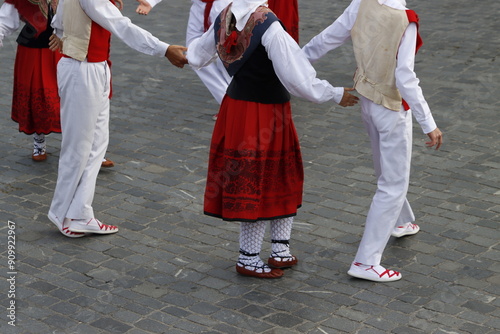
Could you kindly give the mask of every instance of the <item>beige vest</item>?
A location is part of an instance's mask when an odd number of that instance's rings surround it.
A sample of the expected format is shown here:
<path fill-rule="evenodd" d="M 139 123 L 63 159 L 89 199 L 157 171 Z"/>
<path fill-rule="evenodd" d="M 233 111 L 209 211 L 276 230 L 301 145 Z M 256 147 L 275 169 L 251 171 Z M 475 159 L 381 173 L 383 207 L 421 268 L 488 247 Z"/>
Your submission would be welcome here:
<path fill-rule="evenodd" d="M 84 61 L 87 56 L 90 39 L 92 21 L 81 8 L 79 0 L 64 0 L 63 17 L 63 22 L 64 28 L 62 42 L 63 40 L 63 54 L 80 61 Z"/>
<path fill-rule="evenodd" d="M 402 104 L 402 99 L 395 83 L 395 73 L 398 49 L 403 35 L 409 23 L 405 10 L 400 10 L 379 4 L 377 0 L 362 0 L 356 21 L 351 32 L 355 57 L 358 66 L 354 78 L 354 86 L 358 93 L 377 104 L 382 105 L 390 110 L 399 111 Z"/>

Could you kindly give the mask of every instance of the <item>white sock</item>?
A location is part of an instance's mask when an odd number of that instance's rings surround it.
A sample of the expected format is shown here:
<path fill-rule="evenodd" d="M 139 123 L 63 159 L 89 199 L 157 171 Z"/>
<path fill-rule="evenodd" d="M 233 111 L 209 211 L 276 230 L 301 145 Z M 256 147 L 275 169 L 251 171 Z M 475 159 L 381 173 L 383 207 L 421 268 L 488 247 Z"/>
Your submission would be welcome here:
<path fill-rule="evenodd" d="M 255 270 L 260 273 L 263 272 L 271 272 L 270 268 L 262 261 L 259 255 L 261 249 L 265 231 L 265 221 L 258 221 L 256 222 L 240 222 L 240 236 L 239 240 L 240 244 L 240 253 L 238 261 L 245 266 L 251 266 L 249 269 L 253 270 L 253 267 L 263 267 L 260 269 Z"/>
<path fill-rule="evenodd" d="M 271 229 L 272 251 L 278 255 L 283 256 L 291 256 L 289 249 L 289 241 L 291 236 L 291 232 L 293 223 L 293 217 L 287 218 L 272 220 L 270 225 Z"/>
<path fill-rule="evenodd" d="M 35 133 L 33 134 L 34 142 L 34 151 L 38 152 L 39 154 L 46 150 L 45 134 L 39 134 Z"/>

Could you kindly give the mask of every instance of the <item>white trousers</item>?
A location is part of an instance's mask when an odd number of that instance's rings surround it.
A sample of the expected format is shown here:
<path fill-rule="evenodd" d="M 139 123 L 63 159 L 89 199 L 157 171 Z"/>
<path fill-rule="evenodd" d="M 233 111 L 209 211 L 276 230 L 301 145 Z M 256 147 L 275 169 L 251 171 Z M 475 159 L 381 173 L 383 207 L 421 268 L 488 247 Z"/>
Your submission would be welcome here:
<path fill-rule="evenodd" d="M 370 138 L 375 172 L 377 179 L 377 189 L 372 201 L 367 217 L 364 232 L 354 261 L 369 265 L 379 265 L 384 250 L 391 235 L 391 231 L 396 225 L 415 221 L 413 212 L 406 198 L 409 183 L 412 148 L 412 117 L 411 110 L 405 111 L 403 107 L 399 112 L 392 111 L 374 103 L 361 96 L 362 118 Z"/>
<path fill-rule="evenodd" d="M 217 60 L 209 65 L 198 70 L 194 71 L 220 105 L 225 94 L 228 86 L 231 80 L 231 78 L 225 69 L 220 59 L 218 57 Z M 203 35 L 204 31 L 204 13 L 206 4 L 200 0 L 193 0 L 188 20 L 186 36 L 186 47 L 195 39 Z M 210 14 L 211 22 L 213 23 L 218 14 L 231 2 L 228 0 L 219 0 L 214 2 Z"/>
<path fill-rule="evenodd" d="M 58 62 L 57 73 L 58 87 L 61 100 L 61 115 L 62 141 L 59 162 L 57 182 L 49 213 L 52 217 L 56 216 L 61 225 L 64 218 L 79 219 L 89 219 L 94 217 L 92 205 L 98 173 L 108 145 L 109 137 L 109 112 L 110 106 L 109 99 L 111 74 L 107 62 L 92 63 L 82 62 L 69 58 L 63 58 Z"/>

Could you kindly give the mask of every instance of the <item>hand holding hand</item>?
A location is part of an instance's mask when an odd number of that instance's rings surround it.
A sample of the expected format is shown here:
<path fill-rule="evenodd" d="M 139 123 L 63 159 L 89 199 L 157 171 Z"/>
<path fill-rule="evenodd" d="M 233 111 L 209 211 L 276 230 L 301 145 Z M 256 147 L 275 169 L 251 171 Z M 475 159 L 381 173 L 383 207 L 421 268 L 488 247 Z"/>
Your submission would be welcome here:
<path fill-rule="evenodd" d="M 58 51 L 56 50 L 62 51 L 63 43 L 59 37 L 57 35 L 53 34 L 49 37 L 49 49 L 52 51 Z"/>
<path fill-rule="evenodd" d="M 137 13 L 143 15 L 147 15 L 150 11 L 152 8 L 150 4 L 145 0 L 135 0 L 140 3 L 136 10 Z"/>
<path fill-rule="evenodd" d="M 183 68 L 185 64 L 188 64 L 188 61 L 185 55 L 187 48 L 183 46 L 177 45 L 170 45 L 167 50 L 165 57 L 175 66 L 180 67 L 178 68 Z"/>
<path fill-rule="evenodd" d="M 348 106 L 352 106 L 358 103 L 359 98 L 349 93 L 349 91 L 354 91 L 354 88 L 349 88 L 345 87 L 343 96 L 339 104 L 340 106 L 344 107 Z"/>
<path fill-rule="evenodd" d="M 443 138 L 442 132 L 438 129 L 440 128 L 437 128 L 431 132 L 427 134 L 430 139 L 430 141 L 426 142 L 426 146 L 429 147 L 437 146 L 436 147 L 435 149 L 437 150 L 441 147 L 443 140 L 442 136 Z"/>

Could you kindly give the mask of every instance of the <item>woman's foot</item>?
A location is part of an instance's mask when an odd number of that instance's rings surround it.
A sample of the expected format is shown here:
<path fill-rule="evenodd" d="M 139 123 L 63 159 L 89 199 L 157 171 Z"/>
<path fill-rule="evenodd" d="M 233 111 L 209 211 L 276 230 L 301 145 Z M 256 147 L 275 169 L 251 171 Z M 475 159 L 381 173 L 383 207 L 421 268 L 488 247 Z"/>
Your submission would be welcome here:
<path fill-rule="evenodd" d="M 268 265 L 274 268 L 290 268 L 298 263 L 298 259 L 290 253 L 290 246 L 289 239 L 271 239 L 272 247 L 272 251 L 270 256 L 268 260 Z M 291 229 L 291 220 L 284 219 L 275 221 L 271 225 L 271 230 L 272 234 L 277 235 L 283 237 L 289 237 Z"/>
<path fill-rule="evenodd" d="M 254 277 L 261 278 L 278 278 L 282 277 L 284 273 L 283 270 L 275 268 L 271 268 L 267 265 L 257 256 L 252 259 L 244 256 L 240 256 L 239 260 L 236 265 L 236 271 L 241 275 Z"/>
<path fill-rule="evenodd" d="M 46 150 L 44 149 L 34 149 L 33 152 L 32 156 L 32 160 L 33 160 L 38 162 L 46 160 L 47 156 L 46 154 Z"/>
<path fill-rule="evenodd" d="M 104 157 L 101 165 L 101 167 L 108 168 L 114 167 L 114 162 L 109 159 L 105 158 Z"/>
<path fill-rule="evenodd" d="M 42 161 L 46 160 L 47 156 L 46 155 L 46 147 L 45 136 L 46 135 L 42 134 L 39 135 L 35 133 L 33 136 L 34 140 L 32 158 L 35 161 Z"/>
<path fill-rule="evenodd" d="M 298 260 L 296 256 L 291 255 L 288 249 L 276 252 L 272 252 L 268 260 L 268 264 L 270 267 L 283 269 L 285 268 L 289 268 L 297 264 Z"/>

